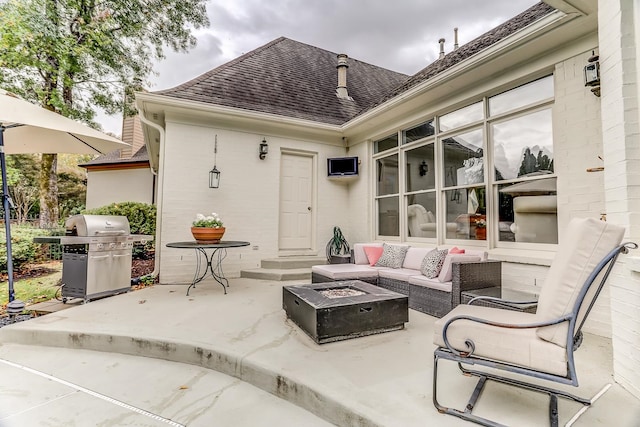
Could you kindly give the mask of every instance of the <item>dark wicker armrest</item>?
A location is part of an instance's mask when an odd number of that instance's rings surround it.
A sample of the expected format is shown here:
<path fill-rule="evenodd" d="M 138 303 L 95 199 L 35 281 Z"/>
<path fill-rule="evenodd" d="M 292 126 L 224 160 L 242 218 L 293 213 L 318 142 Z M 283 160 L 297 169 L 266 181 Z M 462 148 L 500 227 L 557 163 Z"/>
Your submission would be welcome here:
<path fill-rule="evenodd" d="M 501 272 L 502 262 L 495 260 L 482 261 L 467 263 L 452 263 L 452 307 L 459 305 L 461 301 L 461 292 L 471 290 L 492 287 L 501 287 Z"/>

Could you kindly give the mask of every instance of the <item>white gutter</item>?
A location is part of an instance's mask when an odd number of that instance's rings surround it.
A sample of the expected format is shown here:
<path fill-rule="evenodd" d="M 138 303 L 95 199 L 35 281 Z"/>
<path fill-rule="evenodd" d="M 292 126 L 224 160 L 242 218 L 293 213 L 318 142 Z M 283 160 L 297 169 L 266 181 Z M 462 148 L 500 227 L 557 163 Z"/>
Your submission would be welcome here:
<path fill-rule="evenodd" d="M 156 246 L 159 245 L 162 226 L 162 220 L 161 209 L 163 201 L 163 181 L 164 169 L 159 165 L 156 173 L 150 165 L 151 172 L 158 177 L 157 181 L 156 200 L 156 227 L 155 238 Z M 164 155 L 165 143 L 164 145 L 165 133 L 164 128 L 157 124 L 149 120 L 145 117 L 144 112 L 136 103 L 136 106 L 141 122 L 157 130 L 160 135 L 159 145 L 161 150 L 159 163 L 164 162 Z M 154 270 L 149 274 L 154 278 L 159 275 L 160 257 L 158 248 L 156 247 L 154 258 Z M 150 154 L 152 152 L 148 150 Z"/>

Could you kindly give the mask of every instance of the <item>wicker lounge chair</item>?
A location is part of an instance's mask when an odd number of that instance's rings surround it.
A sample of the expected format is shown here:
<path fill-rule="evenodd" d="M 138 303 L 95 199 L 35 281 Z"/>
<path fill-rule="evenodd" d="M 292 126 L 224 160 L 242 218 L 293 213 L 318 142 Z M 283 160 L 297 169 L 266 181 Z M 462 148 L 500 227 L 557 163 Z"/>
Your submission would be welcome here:
<path fill-rule="evenodd" d="M 473 305 L 459 305 L 435 324 L 434 342 L 438 347 L 434 353 L 433 402 L 438 411 L 488 426 L 500 425 L 493 421 L 477 416 L 472 412 L 487 380 L 491 380 L 543 393 L 550 396 L 549 418 L 552 426 L 558 426 L 557 400 L 560 396 L 589 406 L 590 400 L 562 391 L 541 385 L 539 379 L 578 387 L 578 382 L 574 360 L 574 352 L 582 341 L 581 329 L 619 254 L 638 247 L 633 243 L 619 244 L 625 231 L 621 227 L 593 219 L 573 219 L 566 230 L 567 236 L 559 247 L 539 297 L 537 312 L 533 314 Z M 456 362 L 463 374 L 477 376 L 479 381 L 464 411 L 439 405 L 437 392 L 438 376 L 438 363 L 440 359 Z M 505 377 L 498 374 L 499 370 L 507 371 L 511 376 Z M 491 372 L 484 371 L 483 367 L 492 368 Z M 471 370 L 470 365 L 481 368 Z"/>

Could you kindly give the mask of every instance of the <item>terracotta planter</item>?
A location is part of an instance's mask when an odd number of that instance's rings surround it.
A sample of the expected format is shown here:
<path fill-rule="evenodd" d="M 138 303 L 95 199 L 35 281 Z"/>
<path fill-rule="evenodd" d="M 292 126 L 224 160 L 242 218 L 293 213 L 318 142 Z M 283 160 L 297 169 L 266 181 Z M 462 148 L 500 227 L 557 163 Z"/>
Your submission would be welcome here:
<path fill-rule="evenodd" d="M 475 231 L 476 239 L 479 240 L 486 240 L 486 228 L 480 228 L 476 227 Z"/>
<path fill-rule="evenodd" d="M 219 243 L 224 234 L 226 229 L 223 227 L 217 228 L 195 227 L 191 227 L 191 231 L 193 236 L 198 243 Z"/>

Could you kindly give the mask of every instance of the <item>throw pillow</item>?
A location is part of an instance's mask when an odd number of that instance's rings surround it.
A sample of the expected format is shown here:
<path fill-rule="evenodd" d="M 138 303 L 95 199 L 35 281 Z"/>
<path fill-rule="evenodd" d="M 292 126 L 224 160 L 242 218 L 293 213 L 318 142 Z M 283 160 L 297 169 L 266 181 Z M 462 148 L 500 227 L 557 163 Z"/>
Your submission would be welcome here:
<path fill-rule="evenodd" d="M 428 253 L 425 257 L 422 262 L 421 269 L 422 274 L 428 278 L 432 279 L 438 276 L 442 267 L 445 258 L 448 252 L 449 251 L 445 249 L 441 250 L 435 249 Z"/>
<path fill-rule="evenodd" d="M 383 251 L 382 255 L 375 264 L 376 267 L 383 267 L 398 268 L 402 267 L 403 262 L 407 252 L 410 246 L 404 245 L 390 245 L 383 242 Z"/>
<path fill-rule="evenodd" d="M 456 247 L 454 247 L 450 249 L 448 253 L 451 254 L 463 254 L 465 253 L 465 249 L 461 249 Z"/>
<path fill-rule="evenodd" d="M 369 266 L 374 266 L 379 259 L 383 253 L 383 247 L 379 246 L 364 246 L 363 248 L 369 262 Z"/>

